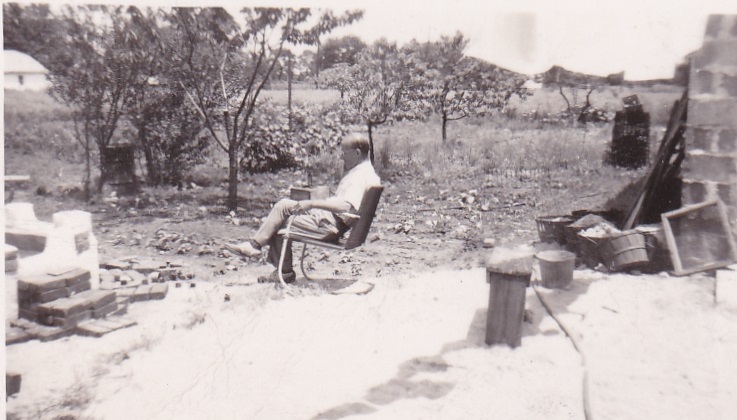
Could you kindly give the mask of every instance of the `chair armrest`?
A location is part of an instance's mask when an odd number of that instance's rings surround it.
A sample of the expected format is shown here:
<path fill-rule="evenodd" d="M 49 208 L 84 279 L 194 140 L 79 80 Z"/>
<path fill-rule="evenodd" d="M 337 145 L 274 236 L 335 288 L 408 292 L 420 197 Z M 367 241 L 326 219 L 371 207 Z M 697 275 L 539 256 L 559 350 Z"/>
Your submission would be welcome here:
<path fill-rule="evenodd" d="M 343 213 L 338 213 L 339 216 L 343 218 L 348 219 L 358 220 L 360 217 L 359 215 L 351 213 L 345 212 L 341 212 Z"/>

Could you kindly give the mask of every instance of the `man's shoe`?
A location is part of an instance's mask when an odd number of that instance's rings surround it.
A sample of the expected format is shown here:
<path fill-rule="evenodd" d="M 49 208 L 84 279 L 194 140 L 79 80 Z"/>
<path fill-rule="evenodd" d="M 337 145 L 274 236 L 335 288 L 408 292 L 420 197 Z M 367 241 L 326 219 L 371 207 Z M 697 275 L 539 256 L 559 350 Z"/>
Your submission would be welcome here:
<path fill-rule="evenodd" d="M 257 257 L 261 255 L 261 250 L 255 247 L 248 241 L 238 244 L 225 244 L 224 248 L 236 254 L 247 257 Z"/>
<path fill-rule="evenodd" d="M 270 275 L 266 276 L 258 276 L 258 283 L 279 283 L 279 279 L 277 270 L 274 270 Z M 285 283 L 292 283 L 296 281 L 296 274 L 294 271 L 282 273 Z"/>

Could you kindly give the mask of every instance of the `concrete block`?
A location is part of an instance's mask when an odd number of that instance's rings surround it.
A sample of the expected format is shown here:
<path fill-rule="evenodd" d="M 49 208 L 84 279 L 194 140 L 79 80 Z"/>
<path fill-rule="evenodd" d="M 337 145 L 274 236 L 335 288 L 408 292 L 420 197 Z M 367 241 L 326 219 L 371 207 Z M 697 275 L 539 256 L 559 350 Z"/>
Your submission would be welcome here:
<path fill-rule="evenodd" d="M 134 292 L 130 297 L 132 302 L 136 302 L 149 300 L 150 298 L 151 285 L 141 285 L 136 288 Z"/>
<path fill-rule="evenodd" d="M 59 299 L 66 298 L 69 296 L 69 290 L 65 287 L 61 287 L 61 288 L 53 290 L 38 294 L 37 297 L 36 302 L 41 303 L 46 303 L 55 301 Z"/>
<path fill-rule="evenodd" d="M 33 322 L 37 322 L 39 318 L 39 314 L 37 306 L 23 307 L 19 307 L 18 312 L 18 317 Z"/>
<path fill-rule="evenodd" d="M 67 287 L 68 295 L 71 296 L 84 291 L 91 290 L 91 282 L 87 280 L 70 287 Z"/>
<path fill-rule="evenodd" d="M 683 177 L 695 181 L 709 181 L 725 183 L 733 182 L 737 177 L 737 159 L 729 156 L 714 155 L 706 153 L 693 153 L 687 152 L 687 156 L 683 163 Z"/>
<path fill-rule="evenodd" d="M 161 269 L 166 267 L 166 264 L 153 261 L 140 261 L 142 262 L 135 263 L 132 268 L 133 270 L 137 271 L 142 274 L 147 275 L 150 273 L 155 272 Z"/>
<path fill-rule="evenodd" d="M 64 278 L 59 278 L 45 274 L 39 274 L 41 275 L 27 276 L 18 279 L 18 291 L 27 290 L 38 294 L 61 288 L 65 287 L 66 283 Z"/>
<path fill-rule="evenodd" d="M 64 269 L 52 270 L 47 273 L 47 274 L 51 275 L 58 279 L 64 279 L 66 287 L 71 287 L 76 285 L 76 284 L 85 282 L 85 281 L 89 282 L 91 278 L 91 275 L 89 271 L 81 268 L 75 267 L 69 267 Z"/>
<path fill-rule="evenodd" d="M 689 85 L 690 93 L 692 94 L 710 94 L 714 93 L 714 82 L 715 76 L 711 71 L 704 69 L 696 69 L 694 68 L 690 75 Z"/>
<path fill-rule="evenodd" d="M 6 337 L 5 342 L 6 346 L 9 345 L 21 343 L 26 342 L 34 338 L 22 328 L 12 326 L 7 328 L 5 333 Z"/>
<path fill-rule="evenodd" d="M 74 296 L 39 305 L 38 310 L 40 315 L 47 315 L 55 317 L 68 317 L 91 309 L 91 303 L 89 300 L 78 297 L 82 294 Z"/>
<path fill-rule="evenodd" d="M 699 96 L 690 98 L 688 106 L 688 118 L 690 126 L 718 126 L 728 128 L 737 128 L 737 118 L 734 117 L 737 115 L 737 98 L 727 98 L 707 97 Z M 737 57 L 737 52 L 734 56 Z"/>
<path fill-rule="evenodd" d="M 685 133 L 686 148 L 690 151 L 695 150 L 702 150 L 706 152 L 715 152 L 715 137 L 718 130 L 708 128 L 694 127 L 688 127 Z"/>
<path fill-rule="evenodd" d="M 737 66 L 737 39 L 706 39 L 698 53 L 694 57 L 692 64 L 696 69 L 702 69 L 716 65 L 729 67 L 733 66 Z"/>
<path fill-rule="evenodd" d="M 716 274 L 716 300 L 717 304 L 726 306 L 737 310 L 737 271 L 724 269 L 722 270 L 717 270 Z"/>
<path fill-rule="evenodd" d="M 46 245 L 47 235 L 45 231 L 41 232 L 31 232 L 23 231 L 11 228 L 7 228 L 5 232 L 5 243 L 13 245 L 19 249 L 38 252 L 43 252 Z"/>
<path fill-rule="evenodd" d="M 100 263 L 100 267 L 109 270 L 114 270 L 116 269 L 121 271 L 130 269 L 132 263 L 118 260 L 107 260 Z"/>
<path fill-rule="evenodd" d="M 7 273 L 13 273 L 17 272 L 18 268 L 18 260 L 16 259 L 14 260 L 7 260 L 5 261 L 5 265 L 4 272 Z"/>
<path fill-rule="evenodd" d="M 122 306 L 127 305 L 129 304 L 131 300 L 130 295 L 123 295 L 121 294 L 116 291 L 116 301 L 118 305 L 118 306 Z"/>
<path fill-rule="evenodd" d="M 111 316 L 119 316 L 126 315 L 127 313 L 128 306 L 127 304 L 125 305 L 121 305 L 123 306 L 118 305 L 118 308 L 109 315 Z"/>
<path fill-rule="evenodd" d="M 150 299 L 159 300 L 165 298 L 168 292 L 168 284 L 164 283 L 156 283 L 151 286 L 150 295 Z"/>
<path fill-rule="evenodd" d="M 6 397 L 19 393 L 21 389 L 21 378 L 22 380 L 21 374 L 9 371 L 6 371 Z"/>
<path fill-rule="evenodd" d="M 115 302 L 116 298 L 116 292 L 107 290 L 89 290 L 81 293 L 76 296 L 76 298 L 84 300 L 88 302 L 90 309 L 98 309 L 103 307 L 111 303 Z"/>
<path fill-rule="evenodd" d="M 118 298 L 122 297 L 131 299 L 131 297 L 135 292 L 136 288 L 134 286 L 133 288 L 129 287 L 120 287 L 115 290 L 116 294 Z"/>
<path fill-rule="evenodd" d="M 74 328 L 79 323 L 92 318 L 92 310 L 86 310 L 81 312 L 63 317 L 51 317 L 51 325 L 59 327 L 66 329 Z"/>
<path fill-rule="evenodd" d="M 81 253 L 90 249 L 90 243 L 89 238 L 90 234 L 89 230 L 84 230 L 82 231 L 75 232 L 74 237 L 75 248 L 77 253 Z"/>
<path fill-rule="evenodd" d="M 733 153 L 737 152 L 737 129 L 723 129 L 719 131 L 716 150 L 723 153 Z"/>
<path fill-rule="evenodd" d="M 92 318 L 103 318 L 115 312 L 118 308 L 117 302 L 114 301 L 100 308 L 94 309 L 92 311 Z"/>
<path fill-rule="evenodd" d="M 33 337 L 38 339 L 43 342 L 51 341 L 72 335 L 74 332 L 74 328 L 63 328 L 54 326 L 38 325 L 38 324 L 28 331 Z"/>

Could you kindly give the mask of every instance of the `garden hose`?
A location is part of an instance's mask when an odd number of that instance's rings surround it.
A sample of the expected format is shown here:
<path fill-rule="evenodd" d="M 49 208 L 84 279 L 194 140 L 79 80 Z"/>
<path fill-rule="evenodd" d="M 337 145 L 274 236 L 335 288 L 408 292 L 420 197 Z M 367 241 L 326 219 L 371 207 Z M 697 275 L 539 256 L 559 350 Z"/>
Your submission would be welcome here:
<path fill-rule="evenodd" d="M 537 287 L 533 283 L 532 287 L 542 305 L 548 313 L 558 325 L 571 342 L 575 350 L 580 354 L 583 371 L 582 387 L 583 397 L 583 404 L 584 416 L 586 420 L 593 420 L 591 413 L 590 402 L 589 398 L 588 371 L 585 356 L 573 335 L 556 316 L 539 291 Z"/>

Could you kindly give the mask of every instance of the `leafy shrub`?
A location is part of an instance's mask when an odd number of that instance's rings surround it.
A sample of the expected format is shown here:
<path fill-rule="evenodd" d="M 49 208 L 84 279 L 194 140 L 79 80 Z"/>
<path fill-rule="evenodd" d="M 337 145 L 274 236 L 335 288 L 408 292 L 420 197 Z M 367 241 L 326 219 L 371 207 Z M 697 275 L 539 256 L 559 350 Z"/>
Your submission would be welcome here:
<path fill-rule="evenodd" d="M 292 106 L 292 128 L 289 127 L 289 114 L 286 106 L 265 102 L 259 106 L 249 131 L 247 142 L 244 146 L 241 161 L 242 168 L 251 173 L 274 172 L 284 169 L 300 167 L 310 168 L 317 156 L 324 152 L 336 149 L 348 128 L 341 123 L 339 111 L 334 107 L 315 104 L 298 104 Z"/>

